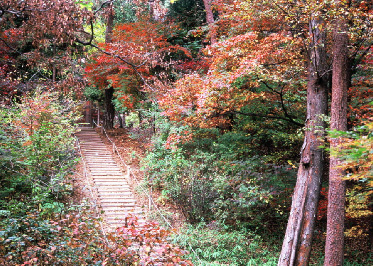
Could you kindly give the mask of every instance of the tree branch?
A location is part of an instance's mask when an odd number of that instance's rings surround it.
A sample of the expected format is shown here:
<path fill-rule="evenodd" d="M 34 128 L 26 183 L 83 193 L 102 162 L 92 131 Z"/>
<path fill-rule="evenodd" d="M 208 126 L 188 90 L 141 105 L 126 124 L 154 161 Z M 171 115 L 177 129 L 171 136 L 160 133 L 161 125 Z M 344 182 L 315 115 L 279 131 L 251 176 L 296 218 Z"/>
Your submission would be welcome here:
<path fill-rule="evenodd" d="M 241 114 L 241 115 L 257 117 L 271 119 L 277 119 L 286 121 L 291 123 L 297 126 L 302 127 L 305 125 L 303 124 L 298 122 L 290 118 L 286 117 L 279 116 L 273 115 L 268 115 L 252 113 L 246 113 L 239 111 L 234 110 L 233 113 Z"/>
<path fill-rule="evenodd" d="M 284 84 L 281 88 L 281 92 L 279 92 L 273 88 L 266 82 L 262 80 L 261 82 L 269 89 L 273 92 L 279 95 L 281 104 L 281 106 L 284 112 L 284 115 L 287 119 L 288 117 L 289 122 L 291 122 L 300 125 L 300 123 L 296 122 L 290 114 L 289 114 L 284 102 L 283 94 L 283 90 L 286 84 Z"/>
<path fill-rule="evenodd" d="M 102 3 L 99 8 L 95 11 L 94 10 L 94 15 L 95 15 L 102 9 L 107 5 L 111 4 L 113 1 L 114 0 L 109 0 L 107 1 Z"/>
<path fill-rule="evenodd" d="M 4 39 L 0 37 L 0 39 L 8 48 L 21 55 L 23 53 L 20 52 L 16 49 L 9 45 Z"/>

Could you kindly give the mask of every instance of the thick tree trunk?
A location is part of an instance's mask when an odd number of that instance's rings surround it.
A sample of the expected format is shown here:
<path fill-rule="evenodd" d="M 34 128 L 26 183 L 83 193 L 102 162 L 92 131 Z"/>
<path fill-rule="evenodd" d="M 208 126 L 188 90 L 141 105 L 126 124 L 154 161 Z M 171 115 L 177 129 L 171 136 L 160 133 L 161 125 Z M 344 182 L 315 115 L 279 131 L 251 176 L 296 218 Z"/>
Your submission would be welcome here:
<path fill-rule="evenodd" d="M 323 143 L 325 123 L 322 118 L 327 114 L 327 104 L 328 80 L 326 75 L 327 71 L 325 43 L 326 43 L 325 33 L 319 30 L 322 21 L 315 19 L 310 22 L 310 35 L 313 36 L 313 42 L 309 50 L 310 57 L 307 91 L 307 113 L 305 137 L 301 152 L 301 156 L 296 185 L 292 200 L 292 204 L 286 232 L 279 260 L 277 264 L 281 266 L 288 265 L 308 265 L 310 254 L 320 189 L 321 179 L 323 172 L 323 163 L 324 165 L 323 151 L 320 147 Z"/>
<path fill-rule="evenodd" d="M 114 124 L 115 110 L 115 108 L 112 102 L 114 90 L 111 86 L 110 88 L 106 89 L 105 90 L 105 112 L 104 123 L 104 127 L 108 129 L 112 129 Z"/>
<path fill-rule="evenodd" d="M 111 87 L 107 89 L 105 89 L 105 112 L 104 123 L 104 127 L 108 129 L 112 129 L 114 124 L 115 111 L 115 107 L 112 101 L 113 99 L 114 89 L 115 88 Z M 112 36 L 114 19 L 114 15 L 112 3 L 111 2 L 109 9 L 107 20 L 105 38 L 105 42 L 109 44 L 112 40 Z"/>
<path fill-rule="evenodd" d="M 344 170 L 337 166 L 341 165 L 341 161 L 336 153 L 341 142 L 341 138 L 330 138 L 330 145 L 331 152 L 330 161 L 329 184 L 327 217 L 327 233 L 324 266 L 343 265 L 344 243 L 344 228 L 345 206 L 345 182 L 343 178 L 345 174 Z M 347 131 L 347 92 L 350 85 L 351 78 L 348 51 L 348 40 L 347 27 L 344 21 L 339 21 L 334 33 L 333 56 L 332 96 L 331 109 L 331 130 L 343 131 Z"/>
<path fill-rule="evenodd" d="M 216 43 L 217 39 L 215 26 L 214 23 L 215 23 L 213 14 L 211 6 L 211 0 L 203 0 L 204 5 L 206 14 L 206 21 L 209 27 L 209 31 L 210 35 L 211 43 L 212 44 Z"/>

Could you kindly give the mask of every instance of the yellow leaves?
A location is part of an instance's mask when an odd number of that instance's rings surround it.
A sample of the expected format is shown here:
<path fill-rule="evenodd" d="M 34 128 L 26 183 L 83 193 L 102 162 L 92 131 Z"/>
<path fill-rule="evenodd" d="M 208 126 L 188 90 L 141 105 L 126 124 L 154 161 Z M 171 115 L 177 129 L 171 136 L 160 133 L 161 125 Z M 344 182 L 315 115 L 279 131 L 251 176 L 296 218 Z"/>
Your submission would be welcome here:
<path fill-rule="evenodd" d="M 373 213 L 368 207 L 370 202 L 369 200 L 369 196 L 364 194 L 356 193 L 356 189 L 348 191 L 348 193 L 349 197 L 347 197 L 348 205 L 347 203 L 346 213 L 348 217 L 355 218 L 369 217 L 369 216 L 373 215 Z"/>

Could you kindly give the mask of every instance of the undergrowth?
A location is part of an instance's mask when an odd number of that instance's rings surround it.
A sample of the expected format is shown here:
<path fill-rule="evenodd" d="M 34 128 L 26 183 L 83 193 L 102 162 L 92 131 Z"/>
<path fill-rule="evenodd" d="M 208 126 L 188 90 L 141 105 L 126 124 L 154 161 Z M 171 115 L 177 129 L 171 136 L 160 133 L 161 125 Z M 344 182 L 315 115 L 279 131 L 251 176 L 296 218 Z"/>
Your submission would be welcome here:
<path fill-rule="evenodd" d="M 187 225 L 182 229 L 180 234 L 174 236 L 174 242 L 183 247 L 190 250 L 189 256 L 195 265 L 269 265 L 277 265 L 277 250 L 270 250 L 260 236 L 248 230 L 230 230 L 214 223 L 207 224 L 203 222 L 197 225 Z"/>

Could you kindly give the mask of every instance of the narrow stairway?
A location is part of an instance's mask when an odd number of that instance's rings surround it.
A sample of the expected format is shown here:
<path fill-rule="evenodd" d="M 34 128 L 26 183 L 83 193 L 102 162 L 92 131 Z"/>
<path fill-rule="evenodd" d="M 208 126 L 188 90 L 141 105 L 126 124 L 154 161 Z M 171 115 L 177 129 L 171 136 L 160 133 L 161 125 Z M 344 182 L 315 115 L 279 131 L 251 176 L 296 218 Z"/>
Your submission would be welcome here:
<path fill-rule="evenodd" d="M 76 134 L 79 140 L 82 154 L 90 175 L 94 185 L 94 188 L 97 192 L 98 203 L 103 211 L 103 218 L 111 230 L 121 226 L 124 226 L 126 222 L 124 218 L 134 216 L 138 217 L 139 224 L 144 223 L 144 217 L 142 209 L 136 205 L 136 201 L 125 176 L 115 161 L 111 153 L 93 128 L 82 127 L 80 132 Z"/>

